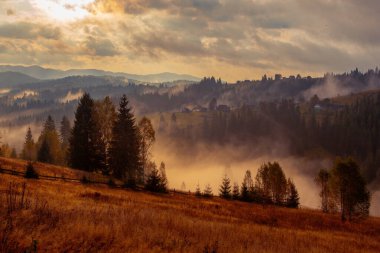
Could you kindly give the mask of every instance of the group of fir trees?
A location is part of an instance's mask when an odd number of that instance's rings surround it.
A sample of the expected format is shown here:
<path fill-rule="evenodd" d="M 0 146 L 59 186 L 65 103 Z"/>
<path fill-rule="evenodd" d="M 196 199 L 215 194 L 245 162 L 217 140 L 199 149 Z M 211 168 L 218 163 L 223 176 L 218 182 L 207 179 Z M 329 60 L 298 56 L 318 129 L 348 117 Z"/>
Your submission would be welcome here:
<path fill-rule="evenodd" d="M 59 133 L 56 129 L 55 123 L 52 117 L 49 115 L 44 124 L 40 135 L 36 143 L 32 134 L 31 128 L 29 127 L 26 134 L 25 139 L 22 150 L 20 156 L 23 159 L 30 161 L 38 161 L 46 163 L 61 165 L 65 165 L 67 161 L 67 148 L 68 138 L 70 134 L 70 129 L 71 129 L 69 120 L 65 117 L 63 117 L 61 124 Z"/>
<path fill-rule="evenodd" d="M 74 168 L 92 172 L 100 172 L 106 175 L 110 175 L 125 182 L 128 186 L 133 186 L 146 183 L 150 180 L 155 181 L 158 176 L 160 183 L 160 191 L 166 187 L 167 182 L 162 181 L 167 178 L 163 174 L 165 167 L 163 162 L 160 167 L 160 173 L 157 172 L 156 165 L 151 162 L 151 155 L 150 151 L 155 139 L 155 132 L 151 122 L 148 118 L 144 117 L 137 123 L 126 96 L 122 95 L 117 111 L 111 100 L 107 97 L 102 101 L 97 102 L 92 99 L 89 94 L 84 94 L 80 101 L 75 114 L 74 125 L 69 142 L 68 155 L 69 153 L 69 165 Z"/>
<path fill-rule="evenodd" d="M 62 118 L 59 134 L 56 129 L 54 121 L 50 115 L 47 119 L 36 143 L 33 138 L 31 129 L 29 128 L 26 135 L 21 157 L 26 160 L 32 161 L 36 160 L 42 162 L 54 164 L 67 164 L 73 168 L 91 172 L 99 172 L 119 179 L 132 186 L 146 183 L 148 189 L 151 181 L 158 177 L 160 193 L 167 190 L 167 181 L 165 171 L 165 164 L 161 163 L 159 171 L 151 160 L 151 149 L 155 139 L 155 132 L 151 122 L 148 118 L 144 117 L 137 123 L 126 96 L 122 95 L 117 112 L 109 96 L 100 101 L 94 101 L 87 92 L 81 97 L 75 114 L 74 125 L 71 130 L 70 122 L 66 117 Z"/>
<path fill-rule="evenodd" d="M 321 206 L 323 212 L 333 212 L 340 211 L 342 221 L 366 217 L 369 215 L 370 201 L 370 194 L 366 186 L 366 183 L 361 174 L 358 164 L 351 158 L 337 158 L 333 167 L 328 171 L 324 169 L 320 170 L 316 178 L 316 183 L 320 186 Z"/>
<path fill-rule="evenodd" d="M 213 196 L 213 192 L 210 184 L 206 184 L 204 189 L 205 190 L 201 191 L 199 183 L 198 183 L 196 187 L 195 194 L 195 196 L 200 197 L 204 197 L 209 198 Z"/>
<path fill-rule="evenodd" d="M 285 175 L 279 163 L 275 162 L 271 163 L 269 162 L 262 165 L 259 169 L 256 176 L 256 182 L 254 183 L 252 178 L 251 171 L 247 170 L 240 188 L 240 190 L 238 184 L 231 185 L 230 179 L 225 175 L 219 190 L 220 197 L 227 199 L 231 199 L 266 204 L 271 204 L 293 208 L 298 208 L 299 204 L 299 196 L 295 185 L 290 178 L 286 179 Z"/>

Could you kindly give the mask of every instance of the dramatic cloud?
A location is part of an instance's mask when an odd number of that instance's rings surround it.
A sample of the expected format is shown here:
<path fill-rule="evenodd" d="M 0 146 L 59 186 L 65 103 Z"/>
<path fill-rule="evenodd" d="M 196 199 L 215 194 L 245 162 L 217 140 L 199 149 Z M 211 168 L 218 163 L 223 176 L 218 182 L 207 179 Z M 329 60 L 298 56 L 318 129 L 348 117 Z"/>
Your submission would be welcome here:
<path fill-rule="evenodd" d="M 27 64 L 31 61 L 38 64 L 65 67 L 77 66 L 102 68 L 116 71 L 121 70 L 139 73 L 170 71 L 194 74 L 199 76 L 214 75 L 231 80 L 247 78 L 258 78 L 265 73 L 272 74 L 279 72 L 286 74 L 310 74 L 319 75 L 326 72 L 335 72 L 346 71 L 356 67 L 363 69 L 376 67 L 379 63 L 377 56 L 380 52 L 380 34 L 378 30 L 380 6 L 380 2 L 375 0 L 358 1 L 354 0 L 317 0 L 313 1 L 293 0 L 278 1 L 272 0 L 185 0 L 181 1 L 169 0 L 89 0 L 82 1 L 64 0 L 51 1 L 40 0 L 1 0 L 0 9 L 12 10 L 11 16 L 7 11 L 0 15 L 0 62 L 9 63 L 6 59 L 13 59 L 11 63 Z M 26 40 L 29 44 L 28 49 L 23 49 Z M 29 61 L 23 62 L 20 53 Z M 20 49 L 11 51 L 10 47 Z"/>

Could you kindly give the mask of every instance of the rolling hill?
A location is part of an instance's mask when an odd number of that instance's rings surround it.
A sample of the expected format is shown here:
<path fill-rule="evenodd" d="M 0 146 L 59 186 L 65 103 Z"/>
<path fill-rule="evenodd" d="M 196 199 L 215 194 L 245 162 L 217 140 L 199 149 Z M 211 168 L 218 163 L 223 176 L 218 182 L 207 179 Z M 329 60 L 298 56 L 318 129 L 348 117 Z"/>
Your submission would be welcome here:
<path fill-rule="evenodd" d="M 7 72 L 0 72 L 0 88 L 6 87 L 23 84 L 29 83 L 33 83 L 39 81 L 39 79 L 38 79 L 22 73 L 9 71 L 5 71 Z"/>
<path fill-rule="evenodd" d="M 121 188 L 112 188 L 102 184 L 85 184 L 61 179 L 64 177 L 79 178 L 82 174 L 72 169 L 36 163 L 35 167 L 40 174 L 56 175 L 56 180 L 27 180 L 16 175 L 0 174 L 0 226 L 1 252 L 20 252 L 36 250 L 42 252 L 210 252 L 380 252 L 380 219 L 371 217 L 363 222 L 341 223 L 338 215 L 324 214 L 316 210 L 300 209 L 296 210 L 223 200 L 216 197 L 208 199 L 198 198 L 191 194 L 172 191 L 168 194 L 153 194 Z M 0 163 L 3 169 L 24 170 L 25 161 L 0 158 Z"/>

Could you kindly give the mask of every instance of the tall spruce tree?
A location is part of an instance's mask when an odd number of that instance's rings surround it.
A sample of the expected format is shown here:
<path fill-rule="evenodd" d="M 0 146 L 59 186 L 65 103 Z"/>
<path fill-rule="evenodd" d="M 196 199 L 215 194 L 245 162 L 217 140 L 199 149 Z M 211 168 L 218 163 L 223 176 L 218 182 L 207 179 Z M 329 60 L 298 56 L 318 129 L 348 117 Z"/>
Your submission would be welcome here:
<path fill-rule="evenodd" d="M 89 171 L 104 171 L 106 166 L 105 155 L 105 146 L 101 139 L 99 126 L 94 116 L 94 102 L 88 93 L 85 93 L 80 100 L 75 115 L 74 125 L 70 139 L 69 154 L 69 165 L 74 168 Z"/>
<path fill-rule="evenodd" d="M 230 199 L 231 197 L 231 183 L 229 178 L 228 178 L 226 174 L 223 178 L 222 183 L 219 190 L 219 196 L 226 199 Z"/>
<path fill-rule="evenodd" d="M 205 187 L 204 191 L 203 192 L 203 196 L 208 198 L 213 196 L 212 188 L 211 188 L 210 184 L 207 184 Z"/>
<path fill-rule="evenodd" d="M 239 185 L 236 183 L 234 183 L 233 188 L 232 194 L 232 198 L 235 200 L 238 200 L 240 197 Z"/>
<path fill-rule="evenodd" d="M 56 130 L 54 121 L 50 115 L 49 115 L 45 123 L 42 131 L 40 135 L 37 143 L 38 149 L 38 153 L 37 157 L 38 161 L 47 163 L 58 164 L 62 164 L 63 159 L 59 136 Z"/>
<path fill-rule="evenodd" d="M 21 158 L 25 160 L 32 161 L 36 160 L 36 145 L 33 138 L 31 130 L 31 128 L 29 127 L 26 134 L 25 139 L 25 143 L 24 141 L 23 148 L 21 154 Z"/>
<path fill-rule="evenodd" d="M 143 178 L 141 178 L 143 168 L 141 164 L 140 155 L 140 146 L 138 129 L 135 123 L 135 118 L 128 104 L 129 102 L 125 94 L 120 98 L 120 102 L 117 117 L 113 127 L 113 133 L 110 148 L 110 168 L 113 175 L 117 178 L 124 180 L 133 187 L 137 183 L 143 183 Z"/>
<path fill-rule="evenodd" d="M 102 172 L 107 175 L 109 172 L 109 151 L 111 143 L 113 126 L 116 119 L 116 110 L 115 106 L 111 100 L 109 96 L 106 96 L 103 100 L 95 102 L 95 115 L 96 121 L 99 126 L 100 133 L 101 139 L 104 144 L 104 150 L 106 158 L 106 170 Z"/>

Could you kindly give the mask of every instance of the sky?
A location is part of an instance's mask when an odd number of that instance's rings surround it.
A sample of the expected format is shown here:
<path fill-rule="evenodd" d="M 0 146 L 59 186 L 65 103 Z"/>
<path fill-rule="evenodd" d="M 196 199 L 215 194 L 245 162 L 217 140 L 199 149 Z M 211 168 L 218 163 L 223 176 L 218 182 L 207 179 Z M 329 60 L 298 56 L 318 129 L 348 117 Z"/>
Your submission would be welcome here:
<path fill-rule="evenodd" d="M 140 74 L 170 72 L 191 74 L 200 77 L 212 75 L 230 81 L 246 79 L 259 79 L 263 74 L 273 75 L 280 72 L 284 75 L 296 74 L 316 76 L 329 72 L 345 72 L 357 67 L 363 71 L 379 65 L 380 45 L 380 1 L 374 0 L 177 0 L 0 0 L 0 64 L 25 65 L 38 65 L 59 69 L 82 68 L 94 68 Z"/>

